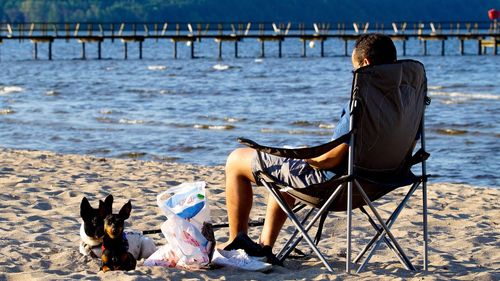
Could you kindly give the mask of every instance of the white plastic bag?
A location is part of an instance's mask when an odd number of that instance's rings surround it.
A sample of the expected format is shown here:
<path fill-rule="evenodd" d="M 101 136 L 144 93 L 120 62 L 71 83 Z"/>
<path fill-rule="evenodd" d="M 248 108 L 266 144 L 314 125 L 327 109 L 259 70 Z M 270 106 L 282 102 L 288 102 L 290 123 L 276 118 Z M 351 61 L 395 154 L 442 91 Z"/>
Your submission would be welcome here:
<path fill-rule="evenodd" d="M 166 239 L 166 245 L 161 247 L 149 258 L 145 261 L 144 265 L 159 265 L 169 267 L 178 267 L 188 269 L 198 269 L 207 266 L 209 262 L 209 250 L 213 245 L 202 235 L 201 230 L 204 222 L 210 222 L 210 213 L 207 205 L 205 193 L 205 182 L 195 182 L 193 183 L 185 183 L 170 189 L 162 193 L 157 196 L 157 204 L 167 217 L 167 220 L 161 226 L 162 232 Z"/>
<path fill-rule="evenodd" d="M 205 190 L 206 183 L 202 181 L 199 182 L 185 183 L 171 188 L 157 196 L 157 204 L 169 220 L 171 216 L 176 215 L 187 220 L 196 226 L 200 231 L 204 222 L 210 222 L 210 212 L 207 204 Z"/>

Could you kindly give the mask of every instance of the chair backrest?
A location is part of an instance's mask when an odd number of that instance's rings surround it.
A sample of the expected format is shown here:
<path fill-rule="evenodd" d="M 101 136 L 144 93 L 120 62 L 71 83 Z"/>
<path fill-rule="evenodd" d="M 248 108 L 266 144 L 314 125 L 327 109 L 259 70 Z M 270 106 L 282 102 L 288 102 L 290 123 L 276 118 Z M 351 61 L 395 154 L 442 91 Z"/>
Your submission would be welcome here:
<path fill-rule="evenodd" d="M 424 67 L 421 63 L 411 60 L 402 60 L 392 64 L 366 66 L 357 70 L 354 75 L 351 103 L 355 101 L 356 106 L 352 118 L 352 123 L 354 131 L 354 172 L 368 197 L 373 201 L 399 187 L 413 183 L 414 177 L 407 162 L 410 158 L 419 129 L 422 123 L 426 100 L 427 90 L 427 81 Z M 319 185 L 316 189 L 287 191 L 298 200 L 320 207 L 331 194 L 332 190 L 323 185 Z M 347 192 L 345 188 L 330 206 L 330 211 L 345 211 L 347 207 Z M 353 188 L 352 201 L 353 210 L 366 204 L 358 190 Z"/>
<path fill-rule="evenodd" d="M 376 174 L 393 173 L 398 171 L 405 165 L 405 161 L 411 153 L 420 127 L 425 106 L 425 100 L 427 92 L 427 81 L 424 66 L 419 62 L 412 60 L 401 60 L 392 64 L 376 65 L 364 67 L 357 70 L 354 75 L 352 99 L 357 104 L 353 118 L 353 128 L 355 128 L 354 163 L 354 170 L 360 173 Z"/>

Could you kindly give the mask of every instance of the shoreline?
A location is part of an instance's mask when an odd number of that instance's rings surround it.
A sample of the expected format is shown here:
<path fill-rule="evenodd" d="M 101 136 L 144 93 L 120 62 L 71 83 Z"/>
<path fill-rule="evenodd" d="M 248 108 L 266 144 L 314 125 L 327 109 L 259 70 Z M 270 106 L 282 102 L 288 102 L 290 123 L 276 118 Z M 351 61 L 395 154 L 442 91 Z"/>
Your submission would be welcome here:
<path fill-rule="evenodd" d="M 212 279 L 241 280 L 274 278 L 280 280 L 316 280 L 340 278 L 350 280 L 423 279 L 500 280 L 500 216 L 499 189 L 492 187 L 477 187 L 469 185 L 444 183 L 431 183 L 428 188 L 429 220 L 429 272 L 411 272 L 404 269 L 387 247 L 380 247 L 364 273 L 349 276 L 344 273 L 345 220 L 341 214 L 332 215 L 326 222 L 320 249 L 324 250 L 328 259 L 332 261 L 335 273 L 328 273 L 317 258 L 287 261 L 284 268 L 276 266 L 270 274 L 236 271 L 222 268 L 213 270 L 187 271 L 176 269 L 143 266 L 140 260 L 136 271 L 99 273 L 99 261 L 80 255 L 78 250 L 80 225 L 79 206 L 82 197 L 86 196 L 94 208 L 99 200 L 111 192 L 115 198 L 114 210 L 131 198 L 133 207 L 131 217 L 127 222 L 127 228 L 135 230 L 158 229 L 164 218 L 156 203 L 156 195 L 170 187 L 186 182 L 203 180 L 207 182 L 208 197 L 213 222 L 217 223 L 226 220 L 223 166 L 202 166 L 187 164 L 96 157 L 87 155 L 61 154 L 45 151 L 0 148 L 1 165 L 0 170 L 0 222 L 0 280 L 37 279 L 88 279 L 115 278 L 121 280 L 154 279 L 177 279 L 186 278 L 207 280 Z M 416 197 L 412 198 L 394 226 L 394 234 L 417 269 L 421 268 L 421 243 L 415 240 L 421 238 L 421 192 L 417 190 Z M 364 243 L 371 238 L 372 229 L 363 221 L 359 211 L 355 211 L 353 218 L 354 255 L 359 251 L 360 242 Z M 255 188 L 254 207 L 250 218 L 256 219 L 264 216 L 267 196 L 263 188 Z M 391 210 L 397 204 L 391 200 L 408 189 L 402 188 L 377 201 L 383 204 L 381 210 Z M 218 243 L 226 242 L 227 230 L 222 229 L 215 232 Z M 284 232 L 290 233 L 292 229 L 288 221 L 277 243 L 283 245 L 285 237 Z M 163 237 L 157 233 L 150 236 L 159 245 L 164 243 Z M 258 238 L 259 228 L 251 228 L 249 235 L 254 239 Z M 382 211 L 382 216 L 387 216 L 388 212 Z"/>

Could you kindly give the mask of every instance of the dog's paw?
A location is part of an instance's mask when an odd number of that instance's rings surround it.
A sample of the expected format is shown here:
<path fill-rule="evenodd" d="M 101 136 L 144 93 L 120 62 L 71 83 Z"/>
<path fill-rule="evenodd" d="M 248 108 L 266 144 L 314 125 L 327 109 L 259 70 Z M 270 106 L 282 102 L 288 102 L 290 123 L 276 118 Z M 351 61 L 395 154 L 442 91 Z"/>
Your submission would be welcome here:
<path fill-rule="evenodd" d="M 87 244 L 83 242 L 81 242 L 80 245 L 79 250 L 82 255 L 90 255 L 91 251 L 92 251 L 91 247 Z"/>
<path fill-rule="evenodd" d="M 112 270 L 107 266 L 102 266 L 101 269 L 101 271 L 106 272 Z"/>

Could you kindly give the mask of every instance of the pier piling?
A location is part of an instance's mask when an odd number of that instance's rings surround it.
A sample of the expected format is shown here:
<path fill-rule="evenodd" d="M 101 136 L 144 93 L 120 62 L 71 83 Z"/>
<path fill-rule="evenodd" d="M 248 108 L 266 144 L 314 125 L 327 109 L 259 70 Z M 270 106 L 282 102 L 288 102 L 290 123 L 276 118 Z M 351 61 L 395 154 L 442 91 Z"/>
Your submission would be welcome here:
<path fill-rule="evenodd" d="M 102 46 L 102 42 L 100 40 L 98 43 L 98 58 L 100 61 L 102 57 L 101 55 L 102 51 L 101 44 Z"/>
<path fill-rule="evenodd" d="M 81 59 L 84 60 L 86 59 L 86 43 L 84 42 L 81 43 L 82 48 Z"/>
<path fill-rule="evenodd" d="M 174 59 L 177 59 L 177 42 L 175 39 L 173 42 L 173 53 Z"/>
<path fill-rule="evenodd" d="M 302 45 L 302 57 L 304 57 L 304 59 L 307 55 L 307 40 L 303 38 L 301 40 L 303 44 Z"/>
<path fill-rule="evenodd" d="M 194 59 L 195 57 L 195 51 L 194 46 L 195 42 L 194 40 L 190 42 L 191 55 L 191 59 Z"/>
<path fill-rule="evenodd" d="M 143 55 L 142 57 L 143 42 L 141 40 L 139 43 L 139 59 L 142 59 Z"/>
<path fill-rule="evenodd" d="M 278 43 L 278 57 L 281 58 L 282 58 L 282 40 L 279 40 Z"/>
<path fill-rule="evenodd" d="M 38 42 L 35 42 L 34 45 L 33 55 L 35 60 L 38 60 Z"/>

